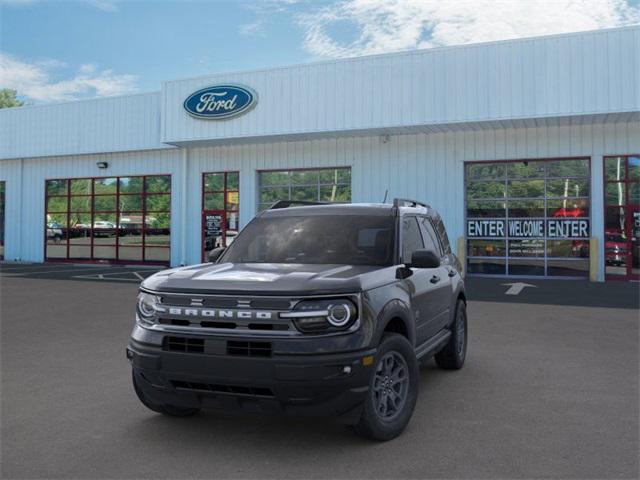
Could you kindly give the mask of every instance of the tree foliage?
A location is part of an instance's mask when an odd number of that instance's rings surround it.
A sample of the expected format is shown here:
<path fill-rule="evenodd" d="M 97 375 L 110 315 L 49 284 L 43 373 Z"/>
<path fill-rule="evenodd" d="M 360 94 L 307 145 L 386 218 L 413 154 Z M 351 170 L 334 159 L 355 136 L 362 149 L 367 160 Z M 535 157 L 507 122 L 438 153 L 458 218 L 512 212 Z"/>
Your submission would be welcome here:
<path fill-rule="evenodd" d="M 19 107 L 25 104 L 24 102 L 17 99 L 17 90 L 6 89 L 0 89 L 0 108 L 6 108 Z"/>

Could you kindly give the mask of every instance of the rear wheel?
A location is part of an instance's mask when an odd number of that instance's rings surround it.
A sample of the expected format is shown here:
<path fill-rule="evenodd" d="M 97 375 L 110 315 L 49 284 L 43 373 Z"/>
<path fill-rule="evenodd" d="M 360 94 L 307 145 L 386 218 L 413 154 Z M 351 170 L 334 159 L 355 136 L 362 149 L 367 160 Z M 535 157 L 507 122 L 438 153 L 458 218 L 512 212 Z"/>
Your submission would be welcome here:
<path fill-rule="evenodd" d="M 467 341 L 467 322 L 466 305 L 463 300 L 458 300 L 456 308 L 456 316 L 451 328 L 452 334 L 449 340 L 443 349 L 435 355 L 436 364 L 441 368 L 452 370 L 462 369 L 466 357 Z"/>
<path fill-rule="evenodd" d="M 151 410 L 155 412 L 174 417 L 185 417 L 192 416 L 198 413 L 201 410 L 198 408 L 187 408 L 164 404 L 158 404 L 150 400 L 141 389 L 138 383 L 139 381 L 134 371 L 132 373 L 132 377 L 134 389 L 141 403 Z"/>
<path fill-rule="evenodd" d="M 419 389 L 418 366 L 413 347 L 406 338 L 398 334 L 386 334 L 383 338 L 379 348 L 374 369 L 360 420 L 353 428 L 360 435 L 374 440 L 383 441 L 393 439 L 403 431 L 412 416 L 415 406 Z"/>

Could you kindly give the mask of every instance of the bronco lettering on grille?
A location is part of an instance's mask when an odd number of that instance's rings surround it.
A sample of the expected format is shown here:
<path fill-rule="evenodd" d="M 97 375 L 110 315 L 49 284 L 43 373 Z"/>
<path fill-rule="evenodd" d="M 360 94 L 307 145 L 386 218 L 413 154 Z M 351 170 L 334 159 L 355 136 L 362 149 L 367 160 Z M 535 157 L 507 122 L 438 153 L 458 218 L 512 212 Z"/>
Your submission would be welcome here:
<path fill-rule="evenodd" d="M 253 319 L 268 320 L 273 319 L 273 312 L 267 311 L 237 310 L 202 309 L 194 308 L 188 308 L 170 307 L 166 309 L 160 307 L 156 309 L 161 313 L 167 312 L 171 315 L 213 318 L 228 319 L 244 319 L 249 320 Z"/>

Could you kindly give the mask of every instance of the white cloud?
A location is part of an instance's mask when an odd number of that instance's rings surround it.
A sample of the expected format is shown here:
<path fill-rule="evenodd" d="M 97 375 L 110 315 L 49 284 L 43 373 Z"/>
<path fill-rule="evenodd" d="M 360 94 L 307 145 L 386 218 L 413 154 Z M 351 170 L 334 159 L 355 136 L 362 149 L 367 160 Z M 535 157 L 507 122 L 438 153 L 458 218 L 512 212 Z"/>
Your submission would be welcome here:
<path fill-rule="evenodd" d="M 316 57 L 340 57 L 381 53 L 409 49 L 462 44 L 598 29 L 640 23 L 640 6 L 632 6 L 625 0 L 385 0 L 343 0 L 298 16 L 298 22 L 304 29 L 304 47 Z M 331 32 L 341 28 L 344 33 L 344 25 L 356 37 L 345 41 L 340 39 L 341 35 Z"/>
<path fill-rule="evenodd" d="M 20 95 L 37 102 L 43 102 L 71 100 L 86 97 L 100 97 L 124 94 L 136 91 L 137 76 L 126 74 L 116 74 L 111 69 L 99 70 L 95 64 L 83 64 L 70 78 L 60 80 L 52 78 L 52 70 L 61 67 L 65 63 L 54 60 L 48 60 L 31 63 L 25 62 L 4 53 L 0 53 L 0 88 L 7 88 L 17 90 Z"/>
<path fill-rule="evenodd" d="M 239 33 L 244 36 L 264 36 L 264 29 L 265 23 L 263 19 L 258 19 L 252 22 L 240 25 L 238 29 Z"/>

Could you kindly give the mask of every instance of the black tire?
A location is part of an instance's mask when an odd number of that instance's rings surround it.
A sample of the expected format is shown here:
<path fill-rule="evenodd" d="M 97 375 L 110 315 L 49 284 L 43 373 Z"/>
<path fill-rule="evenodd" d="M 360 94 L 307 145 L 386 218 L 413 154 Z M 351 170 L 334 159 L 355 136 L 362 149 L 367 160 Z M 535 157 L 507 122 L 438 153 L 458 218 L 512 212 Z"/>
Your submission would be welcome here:
<path fill-rule="evenodd" d="M 356 433 L 364 437 L 378 441 L 388 441 L 400 435 L 408 423 L 413 413 L 419 392 L 419 370 L 413 347 L 406 338 L 398 334 L 385 334 L 382 340 L 375 361 L 368 390 L 360 420 L 353 428 Z M 396 372 L 400 372 L 402 366 L 407 377 L 401 375 L 400 380 L 393 384 L 381 383 L 382 375 L 385 371 L 385 363 L 390 358 L 397 362 Z M 396 399 L 399 407 L 392 412 Z M 400 394 L 403 394 L 404 401 L 399 402 Z M 386 390 L 383 398 L 381 390 Z M 377 407 L 381 406 L 384 412 Z"/>
<path fill-rule="evenodd" d="M 454 321 L 451 326 L 452 335 L 443 349 L 435 355 L 436 364 L 442 369 L 455 370 L 461 369 L 465 363 L 468 333 L 467 324 L 466 303 L 459 299 L 456 306 L 456 313 Z"/>
<path fill-rule="evenodd" d="M 145 396 L 144 392 L 139 387 L 135 372 L 132 372 L 132 378 L 134 389 L 141 403 L 154 412 L 173 417 L 187 417 L 195 415 L 201 410 L 198 408 L 185 408 L 166 404 L 162 405 L 153 402 Z"/>

